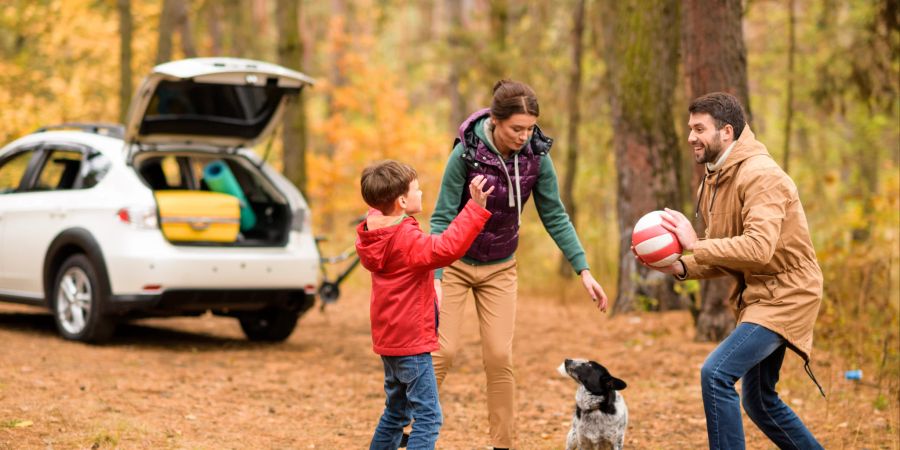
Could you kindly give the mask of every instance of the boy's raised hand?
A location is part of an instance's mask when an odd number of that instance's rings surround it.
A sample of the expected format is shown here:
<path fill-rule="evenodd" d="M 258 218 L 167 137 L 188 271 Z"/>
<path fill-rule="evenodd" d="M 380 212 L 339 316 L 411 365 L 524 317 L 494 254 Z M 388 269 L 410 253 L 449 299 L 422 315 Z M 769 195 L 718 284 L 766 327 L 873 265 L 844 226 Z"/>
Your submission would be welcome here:
<path fill-rule="evenodd" d="M 482 175 L 478 175 L 471 180 L 469 187 L 471 197 L 475 202 L 483 208 L 486 207 L 486 202 L 488 197 L 494 190 L 494 186 L 489 187 L 486 191 L 482 189 L 488 180 Z"/>

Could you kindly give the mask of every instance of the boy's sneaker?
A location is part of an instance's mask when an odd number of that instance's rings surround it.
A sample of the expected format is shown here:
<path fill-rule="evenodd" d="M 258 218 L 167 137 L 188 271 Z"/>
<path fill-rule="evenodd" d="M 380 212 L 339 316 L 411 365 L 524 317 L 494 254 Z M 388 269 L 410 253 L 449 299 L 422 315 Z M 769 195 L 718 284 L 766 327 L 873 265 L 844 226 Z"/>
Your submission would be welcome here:
<path fill-rule="evenodd" d="M 408 434 L 404 432 L 401 438 L 400 445 L 399 443 L 399 448 L 406 448 L 408 443 L 409 438 L 409 434 Z"/>

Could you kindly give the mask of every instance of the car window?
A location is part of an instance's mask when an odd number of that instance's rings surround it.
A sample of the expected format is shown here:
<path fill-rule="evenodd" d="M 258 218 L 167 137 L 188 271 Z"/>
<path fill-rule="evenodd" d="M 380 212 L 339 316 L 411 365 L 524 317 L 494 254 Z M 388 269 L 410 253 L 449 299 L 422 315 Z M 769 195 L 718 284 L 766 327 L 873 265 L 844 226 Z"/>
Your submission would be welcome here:
<path fill-rule="evenodd" d="M 109 159 L 99 152 L 95 152 L 88 155 L 84 162 L 85 166 L 81 184 L 81 188 L 85 189 L 90 188 L 98 184 L 109 171 L 112 165 Z"/>
<path fill-rule="evenodd" d="M 73 189 L 81 169 L 82 161 L 82 154 L 80 151 L 64 149 L 66 150 L 46 150 L 50 153 L 46 158 L 37 178 L 37 183 L 34 185 L 33 190 L 64 190 Z"/>
<path fill-rule="evenodd" d="M 34 153 L 30 150 L 19 153 L 0 163 L 0 194 L 4 194 L 13 192 L 17 190 L 21 182 L 27 168 L 30 160 Z"/>
<path fill-rule="evenodd" d="M 165 156 L 155 156 L 142 159 L 139 165 L 139 172 L 141 176 L 153 190 L 182 189 L 190 189 L 188 182 L 188 178 L 190 174 L 182 173 L 182 166 L 179 161 L 179 157 L 175 155 L 167 155 Z"/>

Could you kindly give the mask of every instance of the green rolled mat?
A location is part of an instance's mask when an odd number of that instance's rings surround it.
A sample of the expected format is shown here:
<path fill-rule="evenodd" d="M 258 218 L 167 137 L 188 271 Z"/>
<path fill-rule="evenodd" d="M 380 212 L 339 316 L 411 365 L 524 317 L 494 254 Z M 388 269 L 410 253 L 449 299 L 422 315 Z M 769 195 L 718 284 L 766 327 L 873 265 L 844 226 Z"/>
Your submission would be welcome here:
<path fill-rule="evenodd" d="M 231 195 L 238 198 L 240 203 L 240 231 L 246 231 L 253 228 L 256 223 L 256 216 L 245 196 L 244 193 L 229 167 L 223 160 L 215 160 L 206 165 L 203 171 L 203 178 L 212 191 Z"/>

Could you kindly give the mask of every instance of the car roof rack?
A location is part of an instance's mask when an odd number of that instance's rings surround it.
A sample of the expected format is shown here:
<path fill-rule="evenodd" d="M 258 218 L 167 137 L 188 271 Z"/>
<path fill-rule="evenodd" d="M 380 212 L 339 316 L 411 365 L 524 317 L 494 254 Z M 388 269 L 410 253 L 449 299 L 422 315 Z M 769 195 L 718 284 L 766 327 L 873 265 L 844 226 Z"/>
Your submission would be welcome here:
<path fill-rule="evenodd" d="M 74 123 L 65 123 L 40 127 L 34 132 L 37 133 L 58 130 L 76 129 L 82 131 L 107 136 L 122 139 L 126 131 L 124 125 L 111 123 Z"/>

